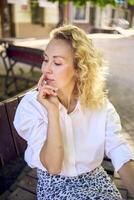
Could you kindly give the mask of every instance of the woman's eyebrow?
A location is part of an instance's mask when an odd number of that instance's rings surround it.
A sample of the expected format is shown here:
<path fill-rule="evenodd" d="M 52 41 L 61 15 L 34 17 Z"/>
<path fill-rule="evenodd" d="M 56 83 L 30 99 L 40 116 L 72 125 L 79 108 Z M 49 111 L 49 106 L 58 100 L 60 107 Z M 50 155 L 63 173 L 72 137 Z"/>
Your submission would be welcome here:
<path fill-rule="evenodd" d="M 65 59 L 65 57 L 60 55 L 56 55 L 52 57 L 55 58 L 59 57 L 63 59 Z M 47 56 L 48 58 L 48 56 L 45 51 L 43 54 L 43 56 Z"/>
<path fill-rule="evenodd" d="M 65 57 L 64 56 L 57 55 L 53 56 L 55 58 L 59 57 L 65 59 Z"/>
<path fill-rule="evenodd" d="M 60 55 L 56 55 L 52 57 L 55 58 L 60 58 L 65 59 L 65 57 Z M 47 56 L 49 58 L 47 54 L 46 53 L 45 51 L 43 54 L 43 56 Z"/>

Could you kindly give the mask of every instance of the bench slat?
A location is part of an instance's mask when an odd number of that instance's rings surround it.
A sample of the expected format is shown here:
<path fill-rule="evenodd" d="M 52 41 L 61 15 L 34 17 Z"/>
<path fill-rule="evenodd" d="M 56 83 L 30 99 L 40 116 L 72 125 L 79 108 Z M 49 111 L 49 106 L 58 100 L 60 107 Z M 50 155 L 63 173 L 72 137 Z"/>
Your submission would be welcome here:
<path fill-rule="evenodd" d="M 29 176 L 25 176 L 18 184 L 19 188 L 20 186 L 21 188 L 31 192 L 35 194 L 36 194 L 36 188 L 37 180 Z"/>
<path fill-rule="evenodd" d="M 11 133 L 11 129 L 8 121 L 7 112 L 4 104 L 2 103 L 0 103 L 0 153 L 1 165 L 4 166 L 4 164 L 11 160 L 11 159 L 15 159 L 17 155 L 17 153 L 14 145 L 14 141 Z"/>
<path fill-rule="evenodd" d="M 30 176 L 36 179 L 37 179 L 37 173 L 36 168 L 32 169 L 28 174 L 28 176 Z"/>
<path fill-rule="evenodd" d="M 8 103 L 8 100 L 5 104 L 7 112 L 8 118 L 12 133 L 12 135 L 14 142 L 17 154 L 19 156 L 23 153 L 26 148 L 27 145 L 25 140 L 22 139 L 17 133 L 13 125 L 13 122 L 16 110 L 19 102 L 18 103 L 18 99 L 17 97 L 15 98 L 14 99 L 9 101 Z"/>
<path fill-rule="evenodd" d="M 18 188 L 12 193 L 11 194 L 7 199 L 8 200 L 36 200 L 36 195 L 34 195 L 34 194 L 20 188 Z"/>

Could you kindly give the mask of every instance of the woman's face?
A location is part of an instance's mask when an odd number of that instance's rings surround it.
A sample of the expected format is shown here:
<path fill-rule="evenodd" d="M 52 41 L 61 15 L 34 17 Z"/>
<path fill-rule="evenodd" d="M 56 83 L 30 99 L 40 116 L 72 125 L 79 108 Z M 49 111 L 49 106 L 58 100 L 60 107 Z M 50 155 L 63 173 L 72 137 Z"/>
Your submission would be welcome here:
<path fill-rule="evenodd" d="M 75 71 L 73 60 L 73 52 L 71 46 L 65 41 L 61 39 L 55 39 L 51 40 L 46 49 L 44 55 L 44 60 L 42 66 L 42 72 L 44 76 L 44 80 L 46 81 L 48 85 L 50 85 L 59 89 L 66 89 L 66 88 L 71 86 L 71 84 L 74 85 L 75 79 L 76 69 Z"/>

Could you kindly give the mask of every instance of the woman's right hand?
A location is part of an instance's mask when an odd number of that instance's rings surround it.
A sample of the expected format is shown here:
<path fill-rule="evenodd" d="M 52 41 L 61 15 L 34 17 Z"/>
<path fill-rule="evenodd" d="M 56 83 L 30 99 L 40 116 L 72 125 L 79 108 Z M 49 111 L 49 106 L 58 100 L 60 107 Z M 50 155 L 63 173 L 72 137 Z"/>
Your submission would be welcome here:
<path fill-rule="evenodd" d="M 55 112 L 53 111 L 58 111 L 59 109 L 59 98 L 58 100 L 57 94 L 58 88 L 52 87 L 54 86 L 47 85 L 47 84 L 44 80 L 44 75 L 42 75 L 39 80 L 38 85 L 38 93 L 39 91 L 37 98 L 38 101 L 44 106 L 45 106 L 48 112 L 50 111 Z"/>

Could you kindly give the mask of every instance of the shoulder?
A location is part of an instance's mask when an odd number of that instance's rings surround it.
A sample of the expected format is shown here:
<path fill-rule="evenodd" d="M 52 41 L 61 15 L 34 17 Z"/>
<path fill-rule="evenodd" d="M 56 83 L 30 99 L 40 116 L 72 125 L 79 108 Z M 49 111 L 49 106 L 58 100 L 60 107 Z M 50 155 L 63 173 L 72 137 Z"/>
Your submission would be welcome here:
<path fill-rule="evenodd" d="M 105 118 L 106 120 L 109 116 L 114 117 L 116 116 L 117 118 L 118 114 L 112 102 L 107 98 L 106 98 L 102 106 L 98 109 L 98 113 L 102 113 L 101 114 L 106 117 Z"/>
<path fill-rule="evenodd" d="M 35 91 L 31 91 L 27 92 L 23 98 L 22 98 L 21 102 L 28 102 L 37 101 L 37 98 L 38 92 L 36 89 Z"/>
<path fill-rule="evenodd" d="M 107 98 L 106 98 L 103 103 L 101 107 L 97 109 L 98 112 L 107 114 L 109 111 L 114 109 L 114 107 L 110 100 Z"/>
<path fill-rule="evenodd" d="M 34 115 L 39 114 L 44 115 L 44 113 L 47 114 L 47 111 L 45 107 L 39 103 L 37 99 L 38 91 L 34 90 L 36 91 L 31 91 L 27 92 L 20 102 L 18 106 L 17 110 L 21 110 L 21 112 L 25 112 L 25 111 L 30 114 L 31 112 L 31 114 L 34 113 Z"/>
<path fill-rule="evenodd" d="M 37 133 L 41 132 L 41 127 L 44 132 L 44 128 L 47 127 L 48 120 L 47 115 L 46 109 L 37 101 L 37 97 L 38 91 L 31 91 L 25 94 L 25 95 L 20 102 L 18 106 L 15 114 L 13 123 L 15 128 L 20 136 L 26 140 L 32 141 L 33 136 L 36 138 Z"/>
<path fill-rule="evenodd" d="M 113 105 L 112 104 L 109 100 L 110 99 L 106 98 L 101 106 L 96 108 L 92 108 L 80 109 L 82 110 L 84 114 L 87 114 L 84 116 L 90 117 L 88 116 L 92 117 L 91 116 L 96 119 L 96 118 L 103 121 L 106 121 L 107 117 L 109 111 L 113 109 Z"/>
<path fill-rule="evenodd" d="M 112 102 L 107 98 L 106 98 L 102 107 L 101 106 L 101 110 L 105 111 L 106 113 L 113 110 L 114 112 L 115 110 L 115 108 Z"/>
<path fill-rule="evenodd" d="M 112 102 L 108 99 L 106 101 L 106 109 L 107 113 L 110 113 L 117 114 L 117 112 L 115 107 Z"/>
<path fill-rule="evenodd" d="M 116 109 L 112 103 L 111 103 L 109 99 L 107 99 L 106 108 L 106 121 L 112 126 L 119 126 L 120 129 L 121 125 L 120 117 Z"/>

